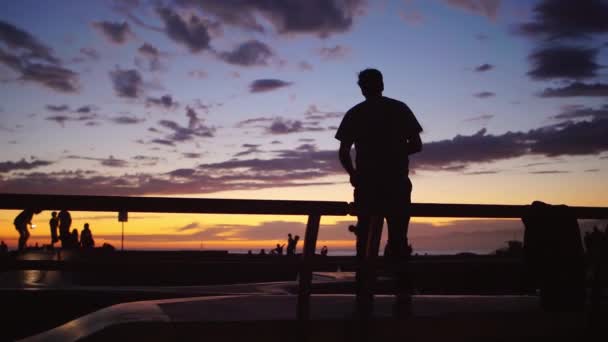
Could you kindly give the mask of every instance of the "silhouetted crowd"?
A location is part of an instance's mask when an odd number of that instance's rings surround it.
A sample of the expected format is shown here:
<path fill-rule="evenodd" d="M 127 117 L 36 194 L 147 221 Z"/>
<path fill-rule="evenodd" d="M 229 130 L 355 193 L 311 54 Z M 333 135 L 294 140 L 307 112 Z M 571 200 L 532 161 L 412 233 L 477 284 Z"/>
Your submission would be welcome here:
<path fill-rule="evenodd" d="M 76 249 L 81 248 L 85 249 L 94 248 L 95 242 L 89 224 L 85 223 L 79 238 L 79 230 L 74 228 L 70 231 L 72 220 L 70 213 L 65 208 L 58 213 L 53 210 L 49 222 L 51 242 L 49 246 L 54 247 L 55 243 L 60 242 L 63 249 Z M 33 216 L 42 212 L 38 209 L 26 209 L 19 213 L 14 220 L 15 229 L 19 232 L 18 248 L 19 252 L 25 249 L 30 235 L 28 228 L 32 229 L 36 227 L 32 223 Z"/>

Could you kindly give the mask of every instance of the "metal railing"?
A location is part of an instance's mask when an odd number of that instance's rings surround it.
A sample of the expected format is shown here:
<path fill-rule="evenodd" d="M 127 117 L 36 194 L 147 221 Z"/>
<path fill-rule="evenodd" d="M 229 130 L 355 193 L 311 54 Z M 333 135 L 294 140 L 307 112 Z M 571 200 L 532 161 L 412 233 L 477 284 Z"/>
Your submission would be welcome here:
<path fill-rule="evenodd" d="M 299 319 L 309 318 L 312 278 L 312 261 L 315 254 L 321 216 L 336 216 L 357 215 L 351 203 L 345 202 L 319 201 L 269 200 L 218 199 L 198 198 L 135 197 L 113 196 L 40 195 L 36 194 L 0 194 L 0 209 L 8 209 L 21 210 L 25 208 L 33 208 L 43 210 L 53 210 L 68 209 L 72 211 L 177 213 L 293 215 L 307 215 L 308 219 L 305 232 L 301 266 L 299 276 L 297 315 Z M 522 218 L 528 205 L 497 205 L 413 203 L 410 210 L 412 217 L 492 218 Z M 570 207 L 574 215 L 579 219 L 608 219 L 608 207 Z"/>

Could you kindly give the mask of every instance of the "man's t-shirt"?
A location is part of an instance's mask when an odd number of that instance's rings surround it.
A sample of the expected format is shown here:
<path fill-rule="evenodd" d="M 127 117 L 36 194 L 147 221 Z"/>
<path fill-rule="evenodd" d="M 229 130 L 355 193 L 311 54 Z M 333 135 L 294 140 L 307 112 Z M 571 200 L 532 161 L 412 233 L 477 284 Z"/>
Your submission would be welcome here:
<path fill-rule="evenodd" d="M 345 115 L 334 137 L 344 143 L 354 143 L 356 152 L 356 170 L 361 180 L 367 182 L 389 182 L 402 179 L 408 175 L 409 161 L 407 150 L 407 140 L 422 132 L 422 128 L 410 109 L 405 103 L 384 96 L 364 101 L 350 109 Z"/>

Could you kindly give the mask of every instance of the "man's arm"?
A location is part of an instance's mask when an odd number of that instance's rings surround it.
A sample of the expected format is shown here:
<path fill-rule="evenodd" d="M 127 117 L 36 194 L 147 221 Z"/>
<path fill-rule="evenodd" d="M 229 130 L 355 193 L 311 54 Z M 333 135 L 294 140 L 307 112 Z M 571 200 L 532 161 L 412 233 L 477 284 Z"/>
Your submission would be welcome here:
<path fill-rule="evenodd" d="M 407 139 L 407 151 L 408 155 L 414 154 L 422 151 L 422 142 L 420 136 L 421 135 L 417 133 Z"/>
<path fill-rule="evenodd" d="M 356 171 L 353 165 L 352 159 L 350 153 L 353 144 L 351 141 L 350 143 L 346 142 L 341 142 L 339 150 L 339 159 L 342 166 L 350 176 L 350 181 L 353 186 L 356 186 Z"/>

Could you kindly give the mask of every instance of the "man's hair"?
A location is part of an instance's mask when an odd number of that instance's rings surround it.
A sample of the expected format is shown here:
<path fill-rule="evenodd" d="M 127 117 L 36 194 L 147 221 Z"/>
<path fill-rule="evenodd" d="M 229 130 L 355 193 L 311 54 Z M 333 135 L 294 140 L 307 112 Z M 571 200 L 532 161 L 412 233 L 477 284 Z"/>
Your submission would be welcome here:
<path fill-rule="evenodd" d="M 382 74 L 379 70 L 371 68 L 367 68 L 358 73 L 358 83 L 360 87 L 365 88 L 370 90 L 374 90 L 383 91 L 383 78 Z"/>

